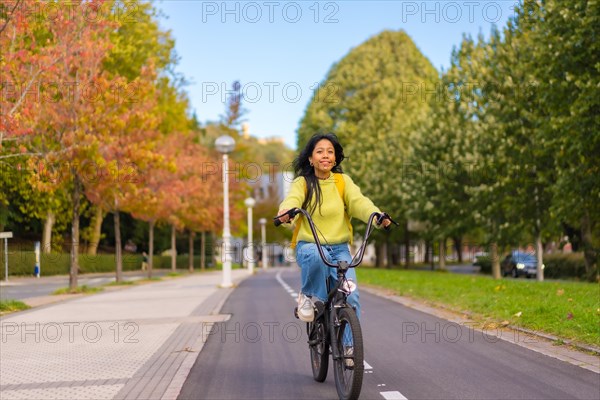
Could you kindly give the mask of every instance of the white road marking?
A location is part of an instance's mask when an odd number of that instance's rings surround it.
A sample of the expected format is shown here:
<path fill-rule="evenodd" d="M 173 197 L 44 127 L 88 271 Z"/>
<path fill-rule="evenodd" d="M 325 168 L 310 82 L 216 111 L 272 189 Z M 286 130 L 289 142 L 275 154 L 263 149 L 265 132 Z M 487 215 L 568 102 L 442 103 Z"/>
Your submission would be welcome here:
<path fill-rule="evenodd" d="M 373 367 L 365 361 L 364 362 L 364 368 L 365 370 L 369 370 L 373 369 Z"/>
<path fill-rule="evenodd" d="M 409 400 L 398 391 L 388 391 L 386 392 L 380 392 L 384 399 L 389 400 Z"/>

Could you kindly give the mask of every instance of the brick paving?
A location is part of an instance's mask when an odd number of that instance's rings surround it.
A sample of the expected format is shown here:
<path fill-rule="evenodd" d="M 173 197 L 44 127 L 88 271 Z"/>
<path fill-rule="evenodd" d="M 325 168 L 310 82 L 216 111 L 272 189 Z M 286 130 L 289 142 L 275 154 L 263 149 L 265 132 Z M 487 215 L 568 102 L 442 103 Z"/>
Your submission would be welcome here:
<path fill-rule="evenodd" d="M 206 334 L 214 323 L 226 320 L 229 316 L 218 314 L 219 309 L 232 289 L 219 289 L 222 276 L 220 272 L 209 272 L 74 299 L 4 316 L 0 320 L 0 396 L 2 400 L 21 399 L 175 399 L 204 342 Z M 248 276 L 246 270 L 233 270 L 234 281 L 238 282 Z"/>

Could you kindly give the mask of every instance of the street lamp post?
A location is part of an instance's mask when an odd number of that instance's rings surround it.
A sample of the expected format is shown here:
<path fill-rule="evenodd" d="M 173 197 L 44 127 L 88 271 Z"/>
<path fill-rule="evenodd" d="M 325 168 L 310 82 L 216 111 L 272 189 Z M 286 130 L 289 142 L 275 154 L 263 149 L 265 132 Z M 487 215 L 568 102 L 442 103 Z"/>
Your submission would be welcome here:
<path fill-rule="evenodd" d="M 231 239 L 229 215 L 229 191 L 228 168 L 228 154 L 234 150 L 235 146 L 235 142 L 233 138 L 227 135 L 223 135 L 216 139 L 215 144 L 216 149 L 223 155 L 223 217 L 224 223 L 223 227 L 222 266 L 223 274 L 221 287 L 228 288 L 233 286 L 231 275 Z"/>
<path fill-rule="evenodd" d="M 245 204 L 247 208 L 248 228 L 248 245 L 247 249 L 248 271 L 252 275 L 254 271 L 254 256 L 253 233 L 253 226 L 252 209 L 256 202 L 252 197 L 245 198 Z"/>
<path fill-rule="evenodd" d="M 266 270 L 268 266 L 268 256 L 267 252 L 266 235 L 266 226 L 267 220 L 264 218 L 260 218 L 259 222 L 261 226 L 261 230 L 262 242 L 261 240 L 262 248 L 262 268 Z"/>

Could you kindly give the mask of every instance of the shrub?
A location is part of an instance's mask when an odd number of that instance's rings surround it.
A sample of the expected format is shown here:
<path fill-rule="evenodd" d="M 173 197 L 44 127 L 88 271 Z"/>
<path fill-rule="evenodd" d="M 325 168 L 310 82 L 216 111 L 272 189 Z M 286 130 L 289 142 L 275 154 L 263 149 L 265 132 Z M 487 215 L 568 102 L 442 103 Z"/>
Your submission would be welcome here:
<path fill-rule="evenodd" d="M 480 272 L 484 274 L 491 274 L 492 272 L 492 264 L 491 257 L 487 256 L 478 256 L 473 264 L 477 266 L 480 266 Z"/>
<path fill-rule="evenodd" d="M 585 267 L 585 263 L 583 253 L 573 253 L 567 254 L 558 253 L 552 254 L 544 255 L 544 262 L 545 266 L 544 273 L 544 278 L 555 279 L 570 279 L 587 280 L 587 276 Z"/>
<path fill-rule="evenodd" d="M 548 279 L 564 279 L 587 280 L 588 278 L 586 274 L 584 258 L 582 253 L 573 253 L 567 254 L 557 253 L 555 254 L 544 254 L 544 263 L 545 267 L 544 272 L 544 277 Z M 492 267 L 491 258 L 488 256 L 477 257 L 477 261 L 473 264 L 481 267 L 481 273 L 487 274 L 491 274 Z"/>
<path fill-rule="evenodd" d="M 79 265 L 80 273 L 114 272 L 116 269 L 115 254 L 101 254 L 95 255 L 79 254 Z M 9 276 L 30 276 L 34 274 L 35 258 L 35 253 L 31 250 L 8 253 Z M 66 253 L 52 253 L 46 254 L 42 253 L 40 256 L 41 272 L 42 276 L 60 275 L 69 274 L 70 262 L 70 254 Z M 123 253 L 123 271 L 141 270 L 142 256 L 138 254 Z M 153 269 L 171 269 L 171 260 L 170 256 L 153 256 Z M 177 256 L 176 265 L 178 269 L 188 269 L 188 255 Z M 0 269 L 0 279 L 4 279 L 5 270 L 4 265 L 4 257 L 2 253 Z M 194 264 L 195 268 L 200 268 L 200 256 L 194 256 Z"/>

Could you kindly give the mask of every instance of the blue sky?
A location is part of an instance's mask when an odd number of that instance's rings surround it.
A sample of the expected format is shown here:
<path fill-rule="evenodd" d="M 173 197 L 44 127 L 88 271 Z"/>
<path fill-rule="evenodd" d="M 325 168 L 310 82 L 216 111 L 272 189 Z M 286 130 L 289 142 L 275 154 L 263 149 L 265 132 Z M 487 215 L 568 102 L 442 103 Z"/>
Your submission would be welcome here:
<path fill-rule="evenodd" d="M 240 80 L 248 112 L 245 117 L 253 136 L 265 138 L 275 136 L 282 137 L 289 146 L 295 148 L 298 124 L 317 84 L 323 81 L 332 65 L 344 57 L 351 49 L 384 30 L 403 30 L 408 33 L 421 51 L 438 70 L 448 67 L 453 47 L 459 44 L 464 33 L 476 36 L 481 33 L 488 37 L 492 24 L 503 27 L 512 15 L 516 1 L 279 1 L 222 1 L 162 0 L 155 4 L 169 17 L 161 21 L 163 28 L 171 30 L 176 42 L 176 50 L 181 59 L 177 69 L 192 82 L 186 89 L 200 121 L 216 120 L 223 114 L 231 83 L 235 80 Z"/>

